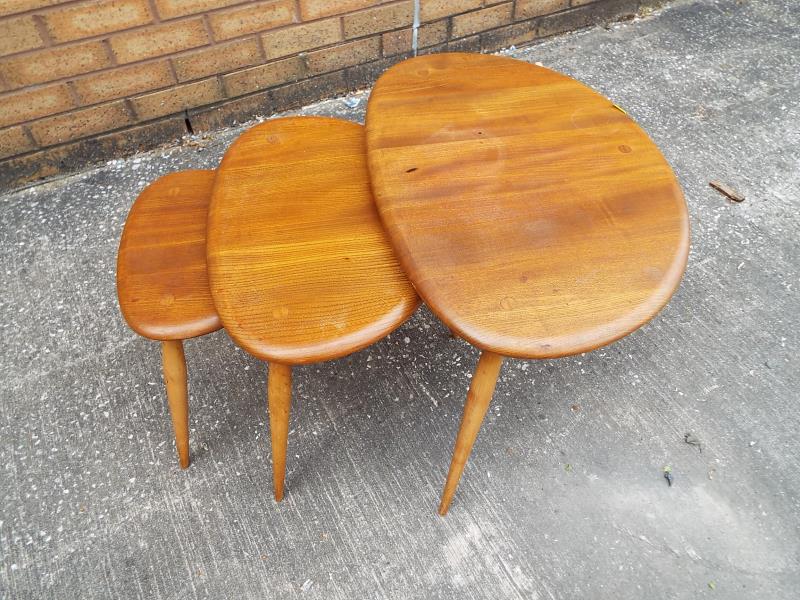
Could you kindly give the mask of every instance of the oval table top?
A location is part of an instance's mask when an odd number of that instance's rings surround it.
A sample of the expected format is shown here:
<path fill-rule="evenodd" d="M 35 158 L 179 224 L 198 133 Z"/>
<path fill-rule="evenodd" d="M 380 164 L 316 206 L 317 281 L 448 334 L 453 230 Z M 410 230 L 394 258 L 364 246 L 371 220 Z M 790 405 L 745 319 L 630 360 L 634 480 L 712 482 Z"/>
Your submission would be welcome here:
<path fill-rule="evenodd" d="M 131 328 L 142 336 L 159 340 L 181 340 L 205 334 L 219 329 L 221 325 L 210 294 L 206 266 L 206 220 L 215 174 L 214 170 L 189 170 L 166 175 L 156 180 L 141 193 L 130 210 L 122 233 L 117 262 L 117 292 L 122 313 Z"/>
<path fill-rule="evenodd" d="M 687 261 L 689 234 L 686 205 L 674 174 L 656 146 L 633 120 L 606 98 L 569 77 L 541 67 L 505 57 L 458 53 L 430 55 L 407 60 L 389 69 L 379 79 L 370 96 L 366 117 L 368 160 L 373 190 L 383 223 L 406 272 L 423 300 L 453 331 L 481 349 L 520 358 L 552 358 L 591 350 L 621 337 L 645 323 L 663 307 L 678 286 Z"/>
<path fill-rule="evenodd" d="M 286 364 L 302 364 L 341 357 L 371 344 L 392 331 L 413 313 L 420 301 L 400 267 L 383 230 L 369 189 L 363 125 L 322 117 L 291 117 L 267 121 L 246 131 L 228 149 L 219 168 L 209 213 L 207 255 L 212 295 L 225 328 L 237 344 L 260 359 Z"/>

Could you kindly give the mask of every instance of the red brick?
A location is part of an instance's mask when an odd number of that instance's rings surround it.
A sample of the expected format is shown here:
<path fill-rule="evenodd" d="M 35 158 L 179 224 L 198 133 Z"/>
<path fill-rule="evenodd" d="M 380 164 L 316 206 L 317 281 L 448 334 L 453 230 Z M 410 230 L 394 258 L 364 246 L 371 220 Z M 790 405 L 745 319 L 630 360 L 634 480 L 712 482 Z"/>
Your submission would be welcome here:
<path fill-rule="evenodd" d="M 491 52 L 514 45 L 518 46 L 529 43 L 538 37 L 537 22 L 533 20 L 527 20 L 502 27 L 480 34 L 481 46 L 481 52 Z"/>
<path fill-rule="evenodd" d="M 410 51 L 412 46 L 412 29 L 403 29 L 397 31 L 387 32 L 382 35 L 382 48 L 383 56 L 391 56 Z"/>
<path fill-rule="evenodd" d="M 151 149 L 163 143 L 179 140 L 186 132 L 184 119 L 182 115 L 162 119 L 137 126 L 128 127 L 92 137 L 79 140 L 12 158 L 4 162 L 0 168 L 0 189 L 11 189 L 29 182 L 40 181 L 46 176 L 79 170 L 113 158 L 120 158 Z"/>
<path fill-rule="evenodd" d="M 382 74 L 388 69 L 402 60 L 400 56 L 394 56 L 356 65 L 345 69 L 345 74 L 350 90 L 362 89 L 367 87 L 371 87 Z"/>
<path fill-rule="evenodd" d="M 379 3 L 377 0 L 300 0 L 300 8 L 302 19 L 306 21 L 333 15 L 338 15 L 369 7 Z"/>
<path fill-rule="evenodd" d="M 110 65 L 107 53 L 103 45 L 99 42 L 90 42 L 64 47 L 59 47 L 42 50 L 38 52 L 0 60 L 0 71 L 9 85 L 15 88 L 54 80 L 98 70 Z"/>
<path fill-rule="evenodd" d="M 75 105 L 67 85 L 62 83 L 23 91 L 8 95 L 0 96 L 0 127 L 3 127 L 62 112 L 74 108 Z"/>
<path fill-rule="evenodd" d="M 202 19 L 197 18 L 178 22 L 165 24 L 127 33 L 118 34 L 110 39 L 110 43 L 119 63 L 127 63 L 172 53 L 207 44 L 209 40 Z"/>
<path fill-rule="evenodd" d="M 350 66 L 374 60 L 380 58 L 380 36 L 374 37 L 347 43 L 327 49 L 310 52 L 307 56 L 308 68 L 313 75 L 337 70 Z"/>
<path fill-rule="evenodd" d="M 32 16 L 22 16 L 0 21 L 0 56 L 2 56 L 42 47 L 44 43 L 36 27 L 34 20 Z"/>
<path fill-rule="evenodd" d="M 468 36 L 476 33 L 488 30 L 507 24 L 511 22 L 513 3 L 509 2 L 503 4 L 453 17 L 452 26 L 451 37 L 455 39 Z"/>
<path fill-rule="evenodd" d="M 248 0 L 154 0 L 158 14 L 163 19 L 169 19 L 181 16 L 200 13 L 219 8 L 240 4 Z"/>
<path fill-rule="evenodd" d="M 256 91 L 299 80 L 304 76 L 304 63 L 299 56 L 286 59 L 262 65 L 227 75 L 223 77 L 224 84 L 229 96 L 234 97 Z"/>
<path fill-rule="evenodd" d="M 403 30 L 384 33 L 382 37 L 383 45 L 383 53 L 385 57 L 412 51 L 412 29 L 405 29 Z M 447 40 L 447 20 L 445 19 L 436 22 L 421 25 L 418 31 L 418 48 L 424 48 L 443 43 Z"/>
<path fill-rule="evenodd" d="M 220 103 L 190 111 L 191 124 L 194 132 L 211 131 L 234 126 L 243 122 L 251 121 L 255 116 L 275 113 L 274 107 L 269 90 L 265 90 L 258 93 L 224 101 Z"/>
<path fill-rule="evenodd" d="M 362 37 L 377 33 L 406 27 L 412 24 L 414 10 L 412 1 L 405 1 L 397 3 L 390 4 L 346 15 L 343 18 L 344 34 L 346 39 Z"/>
<path fill-rule="evenodd" d="M 315 77 L 309 77 L 297 82 L 277 87 L 270 90 L 270 97 L 272 101 L 272 111 L 279 110 L 286 110 L 307 104 L 311 102 L 346 93 L 350 89 L 345 70 L 341 70 Z"/>
<path fill-rule="evenodd" d="M 174 83 L 174 78 L 166 60 L 113 69 L 88 76 L 74 81 L 75 88 L 83 104 L 93 104 L 113 99 L 125 97 L 168 86 Z"/>
<path fill-rule="evenodd" d="M 452 15 L 461 13 L 480 8 L 482 5 L 482 0 L 420 0 L 420 11 L 421 21 L 426 22 L 437 20 Z"/>
<path fill-rule="evenodd" d="M 7 129 L 0 129 L 0 159 L 21 154 L 33 150 L 36 146 L 30 140 L 23 127 L 19 126 L 15 126 Z"/>
<path fill-rule="evenodd" d="M 48 32 L 54 41 L 60 43 L 90 37 L 143 25 L 152 22 L 152 16 L 146 0 L 105 0 L 100 2 L 80 3 L 46 13 L 44 17 Z"/>
<path fill-rule="evenodd" d="M 339 18 L 331 18 L 304 24 L 296 25 L 271 31 L 262 35 L 261 39 L 267 59 L 271 59 L 289 55 L 333 44 L 342 40 L 340 22 Z"/>
<path fill-rule="evenodd" d="M 294 3 L 290 0 L 278 0 L 276 1 L 262 2 L 209 15 L 209 20 L 215 39 L 223 40 L 241 36 L 254 32 L 266 30 L 290 23 L 294 20 Z"/>
<path fill-rule="evenodd" d="M 447 19 L 435 22 L 421 25 L 418 31 L 418 48 L 423 48 L 446 42 L 448 33 Z"/>
<path fill-rule="evenodd" d="M 640 3 L 636 0 L 603 0 L 584 6 L 571 9 L 550 15 L 539 17 L 537 23 L 537 37 L 544 37 L 578 29 L 595 23 L 624 18 L 628 18 L 635 14 Z"/>
<path fill-rule="evenodd" d="M 569 8 L 569 0 L 517 0 L 514 18 L 518 20 L 526 19 L 547 14 L 551 14 Z"/>
<path fill-rule="evenodd" d="M 183 111 L 187 109 L 214 103 L 222 99 L 223 95 L 219 81 L 216 77 L 208 79 L 174 87 L 135 98 L 131 100 L 139 120 L 147 120 Z"/>
<path fill-rule="evenodd" d="M 262 61 L 262 55 L 257 41 L 254 37 L 228 43 L 215 45 L 208 48 L 172 59 L 179 82 L 183 82 L 231 71 L 256 64 Z"/>
<path fill-rule="evenodd" d="M 63 1 L 64 0 L 2 0 L 0 3 L 0 16 L 6 16 L 53 5 Z"/>
<path fill-rule="evenodd" d="M 481 35 L 477 34 L 472 36 L 449 41 L 446 46 L 446 50 L 449 52 L 461 52 L 465 53 L 476 52 L 481 52 Z"/>
<path fill-rule="evenodd" d="M 30 128 L 35 138 L 40 145 L 47 146 L 69 141 L 124 127 L 133 123 L 123 101 L 118 101 L 111 103 L 92 107 L 37 121 L 31 124 Z"/>

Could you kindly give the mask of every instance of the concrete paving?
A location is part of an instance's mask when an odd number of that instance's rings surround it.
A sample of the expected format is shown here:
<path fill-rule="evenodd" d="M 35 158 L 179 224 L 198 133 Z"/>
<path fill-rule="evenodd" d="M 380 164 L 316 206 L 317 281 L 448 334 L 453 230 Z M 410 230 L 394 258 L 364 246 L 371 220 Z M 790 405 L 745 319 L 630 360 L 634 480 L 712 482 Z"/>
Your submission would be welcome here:
<path fill-rule="evenodd" d="M 637 119 L 663 150 L 680 179 L 690 208 L 693 243 L 686 279 L 668 307 L 648 326 L 605 349 L 563 360 L 508 362 L 450 514 L 444 520 L 435 514 L 476 352 L 454 338 L 424 309 L 388 339 L 346 359 L 297 369 L 286 500 L 272 501 L 264 366 L 218 333 L 187 343 L 191 393 L 191 468 L 178 469 L 161 378 L 158 345 L 132 334 L 120 317 L 115 295 L 115 255 L 122 224 L 136 194 L 159 174 L 191 167 L 213 167 L 240 130 L 229 130 L 0 198 L 0 377 L 0 598 L 517 598 L 524 599 L 715 598 L 797 598 L 800 581 L 800 363 L 800 220 L 796 204 L 800 187 L 800 13 L 794 0 L 702 0 L 678 4 L 649 18 L 565 36 L 510 54 L 569 73 L 603 92 Z M 312 106 L 301 112 L 363 119 L 365 94 Z M 707 186 L 710 179 L 724 180 L 748 197 L 743 204 L 732 203 Z M 703 449 L 685 442 L 687 432 L 700 440 Z M 670 488 L 662 474 L 667 465 L 675 478 Z"/>

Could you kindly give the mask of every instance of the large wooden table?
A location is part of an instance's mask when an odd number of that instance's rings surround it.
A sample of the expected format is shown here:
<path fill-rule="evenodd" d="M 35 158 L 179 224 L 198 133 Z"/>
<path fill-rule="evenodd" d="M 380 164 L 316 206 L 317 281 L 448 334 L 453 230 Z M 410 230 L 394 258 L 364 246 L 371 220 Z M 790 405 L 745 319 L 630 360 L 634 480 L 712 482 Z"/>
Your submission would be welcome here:
<path fill-rule="evenodd" d="M 439 513 L 447 511 L 489 403 L 504 356 L 523 358 L 555 358 L 588 351 L 612 342 L 643 325 L 663 307 L 678 286 L 688 257 L 689 233 L 686 205 L 674 174 L 653 141 L 613 102 L 573 79 L 541 67 L 503 57 L 466 54 L 438 54 L 408 60 L 389 69 L 372 89 L 367 112 L 367 150 L 372 187 L 381 218 L 405 271 L 423 300 L 454 332 L 482 350 L 467 400 Z"/>

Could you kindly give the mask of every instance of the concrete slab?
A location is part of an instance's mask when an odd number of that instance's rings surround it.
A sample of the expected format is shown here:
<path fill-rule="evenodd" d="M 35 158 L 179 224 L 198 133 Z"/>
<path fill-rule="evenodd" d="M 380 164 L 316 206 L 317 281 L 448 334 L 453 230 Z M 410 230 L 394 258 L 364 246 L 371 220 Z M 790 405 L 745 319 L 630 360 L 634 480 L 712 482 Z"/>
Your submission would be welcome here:
<path fill-rule="evenodd" d="M 232 345 L 223 332 L 187 343 L 191 391 L 193 465 L 184 473 L 178 469 L 161 379 L 158 346 L 131 333 L 120 319 L 114 291 L 115 252 L 125 215 L 137 193 L 157 175 L 187 167 L 213 167 L 239 130 L 106 165 L 96 170 L 3 197 L 0 201 L 0 377 L 0 598 L 595 598 L 796 598 L 800 584 L 799 302 L 800 14 L 791 0 L 699 0 L 680 3 L 651 18 L 561 37 L 511 54 L 569 73 L 602 91 L 635 117 L 661 146 L 684 187 L 691 212 L 693 247 L 685 282 L 667 309 L 648 326 L 616 344 L 581 357 L 541 362 L 509 361 L 448 518 L 435 514 L 476 351 L 454 338 L 424 309 L 392 337 L 348 359 L 297 369 L 286 501 L 276 506 L 271 497 L 264 366 Z M 338 99 L 310 107 L 305 112 L 363 119 L 364 95 L 355 109 Z M 727 181 L 748 198 L 733 205 L 707 185 L 712 178 Z M 702 451 L 683 440 L 689 431 L 702 441 Z M 669 488 L 661 472 L 671 466 L 675 484 Z"/>

